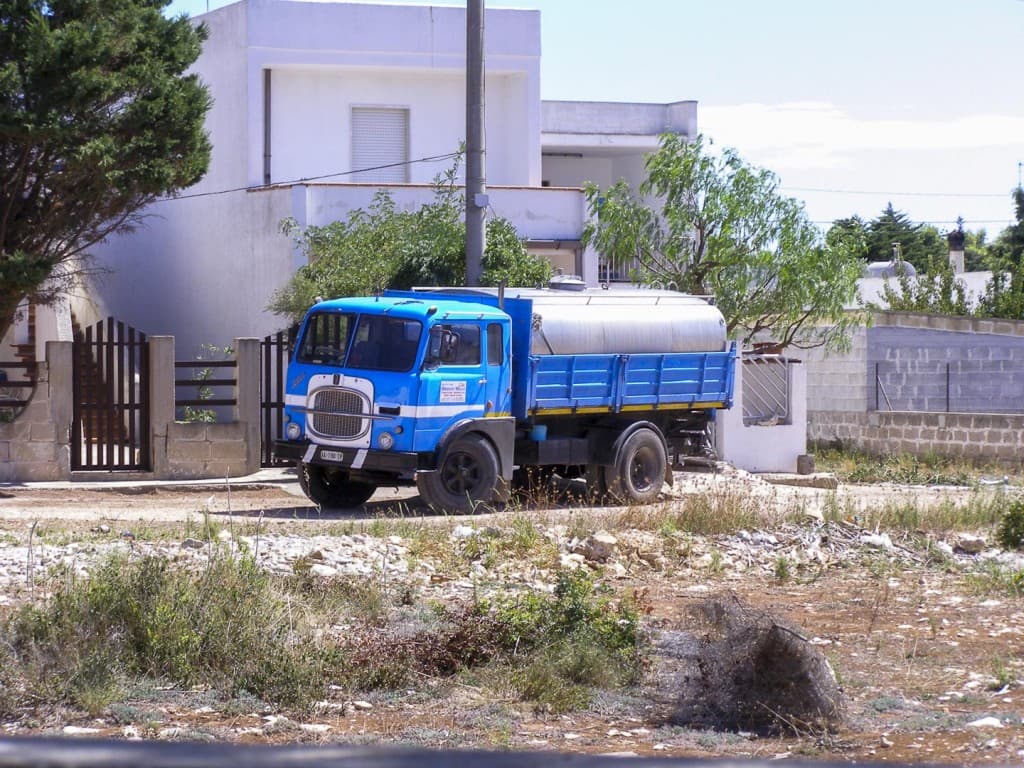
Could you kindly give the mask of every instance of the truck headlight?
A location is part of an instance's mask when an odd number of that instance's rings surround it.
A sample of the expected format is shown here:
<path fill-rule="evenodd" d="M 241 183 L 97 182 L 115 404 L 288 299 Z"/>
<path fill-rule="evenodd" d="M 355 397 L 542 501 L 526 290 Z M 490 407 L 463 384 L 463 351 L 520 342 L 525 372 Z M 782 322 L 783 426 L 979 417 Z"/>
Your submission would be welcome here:
<path fill-rule="evenodd" d="M 394 445 L 394 437 L 388 432 L 382 432 L 378 438 L 379 447 L 384 450 L 390 450 Z"/>
<path fill-rule="evenodd" d="M 285 434 L 288 440 L 297 440 L 301 437 L 302 429 L 298 423 L 294 422 L 289 422 L 285 429 Z"/>

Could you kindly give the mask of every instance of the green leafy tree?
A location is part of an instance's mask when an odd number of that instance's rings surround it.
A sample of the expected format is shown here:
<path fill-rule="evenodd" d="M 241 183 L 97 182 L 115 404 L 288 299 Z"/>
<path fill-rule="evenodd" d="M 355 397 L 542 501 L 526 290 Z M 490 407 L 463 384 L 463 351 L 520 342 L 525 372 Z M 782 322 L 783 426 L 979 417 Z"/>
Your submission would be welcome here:
<path fill-rule="evenodd" d="M 198 182 L 208 167 L 210 147 L 202 125 L 211 100 L 196 76 L 184 74 L 199 55 L 207 30 L 192 25 L 186 17 L 166 19 L 161 12 L 170 0 L 0 0 L 0 338 L 11 327 L 18 304 L 27 296 L 37 301 L 52 300 L 64 290 L 88 249 L 111 234 L 138 224 L 137 211 L 156 199 Z"/>
<path fill-rule="evenodd" d="M 1016 222 L 1002 231 L 990 247 L 988 262 L 993 274 L 980 300 L 977 312 L 980 316 L 1013 319 L 1024 319 L 1024 188 L 1018 187 L 1013 192 L 1016 218 Z"/>
<path fill-rule="evenodd" d="M 641 284 L 675 288 L 693 294 L 712 294 L 725 317 L 730 335 L 739 335 L 744 344 L 765 333 L 783 346 L 843 346 L 856 319 L 843 310 L 853 300 L 863 264 L 858 258 L 864 243 L 856 232 L 838 233 L 831 243 L 823 239 L 798 202 L 779 193 L 776 175 L 746 164 L 733 149 L 712 155 L 701 136 L 690 142 L 673 134 L 661 137 L 660 149 L 646 160 L 647 177 L 636 193 L 623 181 L 604 191 L 591 184 L 586 190 L 591 222 L 584 230 L 584 241 L 595 246 L 609 263 L 632 267 L 632 277 Z"/>
<path fill-rule="evenodd" d="M 294 220 L 286 220 L 282 225 L 306 255 L 309 263 L 298 270 L 291 280 L 274 294 L 269 309 L 297 322 L 318 297 L 368 295 L 383 288 L 406 289 L 416 285 L 461 285 L 465 283 L 465 198 L 457 185 L 458 163 L 435 181 L 434 200 L 413 211 L 398 211 L 388 191 L 379 191 L 368 208 L 352 211 L 347 219 L 319 227 L 300 228 Z M 546 283 L 552 274 L 549 262 L 529 254 L 512 225 L 506 220 L 496 216 L 487 222 L 482 284 L 487 285 L 533 286 Z"/>
<path fill-rule="evenodd" d="M 1017 187 L 1013 192 L 1013 197 L 1016 222 L 1005 229 L 1001 232 L 991 247 L 992 255 L 996 258 L 1000 259 L 1007 265 L 1024 266 L 1024 187 Z"/>
<path fill-rule="evenodd" d="M 834 247 L 841 247 L 843 243 L 854 243 L 858 245 L 856 256 L 867 261 L 869 255 L 867 243 L 869 234 L 867 225 L 859 216 L 855 215 L 850 218 L 835 220 L 826 234 L 826 243 Z"/>
<path fill-rule="evenodd" d="M 931 260 L 922 275 L 909 276 L 906 271 L 900 271 L 894 279 L 887 280 L 883 286 L 882 295 L 882 303 L 873 308 L 899 311 L 964 316 L 972 314 L 963 282 L 958 279 L 946 257 Z"/>
<path fill-rule="evenodd" d="M 880 215 L 867 224 L 867 249 L 866 256 L 868 261 L 888 261 L 894 258 L 894 250 L 898 246 L 898 257 L 913 265 L 918 272 L 925 272 L 934 259 L 945 257 L 948 252 L 948 248 L 944 238 L 934 227 L 912 222 L 906 214 L 897 210 L 889 203 Z"/>

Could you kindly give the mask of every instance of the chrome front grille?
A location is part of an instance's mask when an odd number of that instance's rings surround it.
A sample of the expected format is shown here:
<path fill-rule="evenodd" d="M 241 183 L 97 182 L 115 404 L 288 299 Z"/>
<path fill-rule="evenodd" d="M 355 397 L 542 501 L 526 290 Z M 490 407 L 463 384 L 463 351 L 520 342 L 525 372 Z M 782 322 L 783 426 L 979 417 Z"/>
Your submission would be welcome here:
<path fill-rule="evenodd" d="M 326 437 L 349 439 L 359 437 L 369 429 L 369 420 L 361 416 L 368 412 L 368 403 L 365 397 L 356 391 L 337 388 L 330 388 L 316 392 L 314 398 L 311 431 Z"/>

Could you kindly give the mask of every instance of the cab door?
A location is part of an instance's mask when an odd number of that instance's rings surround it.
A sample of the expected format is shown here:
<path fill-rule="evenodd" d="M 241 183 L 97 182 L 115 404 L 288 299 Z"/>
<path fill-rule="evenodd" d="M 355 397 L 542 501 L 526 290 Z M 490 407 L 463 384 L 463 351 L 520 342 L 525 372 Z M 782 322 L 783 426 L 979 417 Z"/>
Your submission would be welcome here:
<path fill-rule="evenodd" d="M 502 322 L 491 320 L 486 323 L 484 334 L 485 338 L 484 363 L 485 393 L 486 397 L 485 408 L 485 416 L 509 416 L 511 412 L 511 354 L 510 325 L 508 321 Z"/>
<path fill-rule="evenodd" d="M 462 321 L 450 321 L 433 326 L 423 370 L 420 375 L 419 402 L 417 408 L 415 451 L 432 450 L 440 438 L 452 424 L 466 418 L 482 418 L 486 414 L 488 398 L 488 379 L 484 365 L 484 346 L 485 330 L 480 322 Z"/>

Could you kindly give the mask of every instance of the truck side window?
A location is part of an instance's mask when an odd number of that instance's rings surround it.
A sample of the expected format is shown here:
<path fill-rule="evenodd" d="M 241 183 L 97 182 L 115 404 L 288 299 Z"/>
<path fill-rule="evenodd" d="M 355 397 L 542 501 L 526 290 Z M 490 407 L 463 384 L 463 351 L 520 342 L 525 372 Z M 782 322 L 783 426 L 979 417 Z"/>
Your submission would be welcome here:
<path fill-rule="evenodd" d="M 452 362 L 457 365 L 479 365 L 481 360 L 480 327 L 473 325 L 453 324 L 452 329 L 458 339 L 455 352 L 455 358 Z"/>
<path fill-rule="evenodd" d="M 488 365 L 500 365 L 504 363 L 503 356 L 502 330 L 500 324 L 496 323 L 492 323 L 487 326 L 487 361 Z"/>

